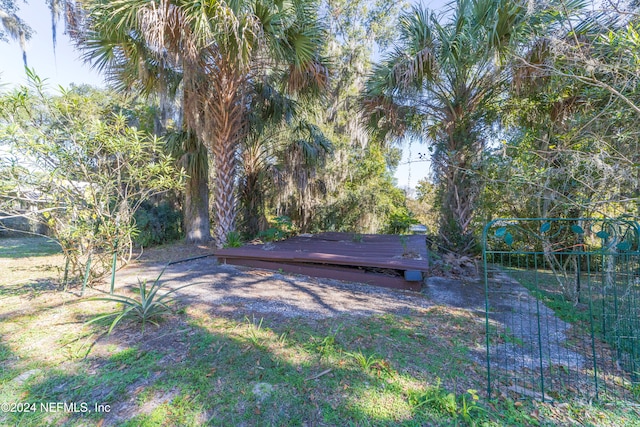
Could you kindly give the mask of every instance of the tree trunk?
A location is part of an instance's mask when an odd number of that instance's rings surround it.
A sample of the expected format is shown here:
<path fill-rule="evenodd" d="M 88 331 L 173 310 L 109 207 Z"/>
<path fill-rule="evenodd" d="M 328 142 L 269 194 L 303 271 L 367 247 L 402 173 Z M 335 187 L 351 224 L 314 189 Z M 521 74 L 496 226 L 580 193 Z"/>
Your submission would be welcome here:
<path fill-rule="evenodd" d="M 203 243 L 211 240 L 209 218 L 209 210 L 208 177 L 195 173 L 187 179 L 185 190 L 184 213 L 184 225 L 186 236 L 187 243 Z"/>
<path fill-rule="evenodd" d="M 449 249 L 461 254 L 467 254 L 473 251 L 475 243 L 473 233 L 470 227 L 478 191 L 478 185 L 468 176 L 469 172 L 461 169 L 459 165 L 448 165 L 445 172 L 446 178 L 442 189 L 441 202 L 440 235 Z"/>
<path fill-rule="evenodd" d="M 231 69 L 225 69 L 221 67 L 220 74 L 224 77 L 214 80 L 205 112 L 209 116 L 207 120 L 211 144 L 209 148 L 212 152 L 215 168 L 215 179 L 213 192 L 214 200 L 214 240 L 217 247 L 223 247 L 226 243 L 228 234 L 236 230 L 237 200 L 236 170 L 237 162 L 237 150 L 246 134 L 245 121 L 245 97 L 243 92 L 245 80 Z"/>
<path fill-rule="evenodd" d="M 235 173 L 236 169 L 235 146 L 230 139 L 222 139 L 213 148 L 215 167 L 215 184 L 213 192 L 214 198 L 214 239 L 215 243 L 218 248 L 222 247 L 226 244 L 228 233 L 235 231 L 236 209 Z"/>
<path fill-rule="evenodd" d="M 439 234 L 448 249 L 460 254 L 468 254 L 473 253 L 476 245 L 474 234 L 471 227 L 477 198 L 480 192 L 481 183 L 475 169 L 474 163 L 478 162 L 482 147 L 482 142 L 473 131 L 472 123 L 462 120 L 456 123 L 452 119 L 449 132 L 445 137 L 446 144 L 435 151 L 433 160 L 440 183 L 440 188 L 438 192 L 438 201 L 440 205 L 440 215 Z"/>
<path fill-rule="evenodd" d="M 261 183 L 261 179 L 260 172 L 250 171 L 245 171 L 244 184 L 241 190 L 242 198 L 242 209 L 243 225 L 247 234 L 252 237 L 257 235 L 266 228 L 266 219 L 264 213 L 264 192 Z"/>
<path fill-rule="evenodd" d="M 246 133 L 245 105 L 247 100 L 244 94 L 246 79 L 244 75 L 230 65 L 233 61 L 224 61 L 228 58 L 219 57 L 216 63 L 216 79 L 202 79 L 200 75 L 188 73 L 185 77 L 185 119 L 189 128 L 196 131 L 199 140 L 204 142 L 212 156 L 215 169 L 213 185 L 214 211 L 214 231 L 213 236 L 216 246 L 221 249 L 226 243 L 228 234 L 235 230 L 237 210 L 236 178 L 237 150 Z"/>

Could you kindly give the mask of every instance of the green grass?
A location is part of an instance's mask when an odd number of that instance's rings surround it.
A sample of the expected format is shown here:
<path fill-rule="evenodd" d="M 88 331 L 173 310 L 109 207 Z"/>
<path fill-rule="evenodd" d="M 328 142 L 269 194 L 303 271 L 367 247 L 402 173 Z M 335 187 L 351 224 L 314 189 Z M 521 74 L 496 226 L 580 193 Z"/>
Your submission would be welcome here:
<path fill-rule="evenodd" d="M 423 366 L 442 372 L 455 365 L 451 372 L 461 372 L 470 361 L 461 354 L 451 353 L 434 341 L 428 350 L 409 339 L 416 329 L 428 328 L 429 314 L 423 314 L 413 318 L 390 316 L 351 319 L 347 317 L 308 323 L 301 320 L 271 323 L 264 319 L 236 320 L 190 314 L 188 310 L 183 319 L 144 335 L 142 342 L 116 350 L 111 344 L 84 359 L 74 359 L 57 366 L 40 366 L 43 372 L 21 386 L 5 386 L 5 397 L 15 399 L 25 395 L 28 401 L 53 400 L 109 404 L 117 407 L 119 402 L 134 402 L 128 410 L 134 414 L 126 425 L 199 425 L 208 420 L 215 425 L 302 425 L 309 422 L 339 425 L 350 422 L 354 425 L 424 425 L 434 422 L 433 414 L 415 408 L 408 396 L 436 380 Z M 67 415 L 39 413 L 25 416 L 26 425 L 45 425 L 55 423 L 78 425 L 99 421 L 104 414 L 92 413 Z M 256 395 L 254 389 L 259 382 L 272 386 L 272 392 L 265 396 Z M 446 425 L 460 418 L 458 414 L 443 414 L 437 422 Z M 183 330 L 173 337 L 172 345 L 167 345 L 157 336 Z M 19 422 L 22 418 L 9 413 L 8 424 Z M 452 386 L 455 379 L 445 374 L 443 382 Z"/>
<path fill-rule="evenodd" d="M 560 290 L 555 277 L 551 271 L 545 270 L 526 270 L 511 268 L 507 268 L 508 274 L 529 290 L 532 295 L 543 303 L 554 312 L 557 317 L 589 333 L 592 326 L 595 334 L 602 334 L 602 325 L 601 321 L 602 307 L 602 302 L 599 289 L 593 289 L 592 302 L 592 306 L 593 314 L 589 313 L 589 290 L 584 283 L 579 305 L 565 297 Z"/>
<path fill-rule="evenodd" d="M 44 257 L 56 254 L 61 253 L 61 249 L 58 243 L 50 239 L 42 237 L 25 237 L 23 238 L 0 238 L 0 258 L 8 258 L 15 259 L 29 257 Z"/>

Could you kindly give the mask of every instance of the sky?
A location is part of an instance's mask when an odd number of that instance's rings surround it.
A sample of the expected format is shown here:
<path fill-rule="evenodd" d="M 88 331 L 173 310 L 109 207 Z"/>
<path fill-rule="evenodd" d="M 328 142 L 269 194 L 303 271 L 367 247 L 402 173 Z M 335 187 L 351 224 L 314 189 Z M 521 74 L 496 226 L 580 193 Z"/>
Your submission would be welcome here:
<path fill-rule="evenodd" d="M 98 73 L 80 60 L 80 55 L 73 47 L 67 35 L 63 34 L 64 30 L 63 22 L 58 23 L 56 54 L 54 56 L 51 28 L 51 16 L 45 0 L 30 0 L 28 4 L 18 3 L 20 8 L 19 16 L 31 26 L 35 33 L 27 45 L 27 58 L 28 66 L 34 69 L 37 75 L 42 78 L 47 78 L 51 87 L 63 86 L 68 87 L 70 83 L 80 84 L 84 83 L 99 86 L 104 86 L 103 80 Z M 20 47 L 17 42 L 12 41 L 8 43 L 0 42 L 0 83 L 15 86 L 26 82 L 25 74 Z"/>
<path fill-rule="evenodd" d="M 45 79 L 51 89 L 59 86 L 68 87 L 71 83 L 80 84 L 87 84 L 104 87 L 105 83 L 100 74 L 81 60 L 79 52 L 74 49 L 69 38 L 64 32 L 64 22 L 58 24 L 56 51 L 54 56 L 51 28 L 51 16 L 45 0 L 30 0 L 28 4 L 18 2 L 20 7 L 19 16 L 29 24 L 34 31 L 33 35 L 27 46 L 27 58 L 28 66 L 33 69 L 40 78 Z M 428 176 L 429 162 L 419 158 L 419 153 L 424 153 L 428 150 L 425 145 L 416 140 L 409 145 L 407 141 L 402 141 L 399 146 L 403 149 L 403 157 L 400 165 L 395 174 L 397 186 L 403 189 L 410 189 L 415 187 L 419 180 Z M 22 55 L 18 42 L 11 41 L 8 43 L 0 42 L 0 83 L 4 88 L 17 86 L 26 83 L 26 77 L 22 59 Z M 440 0 L 425 3 L 434 9 L 446 1 Z"/>

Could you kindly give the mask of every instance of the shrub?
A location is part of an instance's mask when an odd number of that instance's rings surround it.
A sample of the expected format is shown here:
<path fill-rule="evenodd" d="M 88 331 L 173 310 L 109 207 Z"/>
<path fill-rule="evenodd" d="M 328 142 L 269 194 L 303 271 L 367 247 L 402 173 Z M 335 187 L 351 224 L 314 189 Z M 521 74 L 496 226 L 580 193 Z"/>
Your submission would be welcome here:
<path fill-rule="evenodd" d="M 137 230 L 138 232 L 134 239 L 134 243 L 140 246 L 146 246 L 157 245 L 181 239 L 183 235 L 182 230 L 182 212 L 167 200 L 163 200 L 157 203 L 144 202 L 134 216 Z"/>

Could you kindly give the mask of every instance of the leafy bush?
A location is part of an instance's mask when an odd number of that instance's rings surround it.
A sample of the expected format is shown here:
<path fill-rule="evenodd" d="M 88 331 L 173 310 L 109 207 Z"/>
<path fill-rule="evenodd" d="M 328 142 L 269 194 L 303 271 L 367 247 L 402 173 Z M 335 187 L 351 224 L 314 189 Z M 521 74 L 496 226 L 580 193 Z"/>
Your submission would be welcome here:
<path fill-rule="evenodd" d="M 286 216 L 280 216 L 275 218 L 275 223 L 271 227 L 264 231 L 260 232 L 258 237 L 264 241 L 275 241 L 285 239 L 295 234 L 295 229 L 290 218 Z"/>
<path fill-rule="evenodd" d="M 134 217 L 141 204 L 167 191 L 181 188 L 184 175 L 175 168 L 175 162 L 163 152 L 164 142 L 150 133 L 133 126 L 131 117 L 120 114 L 131 102 L 105 91 L 77 89 L 68 90 L 60 89 L 60 95 L 49 95 L 43 82 L 29 71 L 31 85 L 0 95 L 0 122 L 11 125 L 0 126 L 0 138 L 7 154 L 0 157 L 0 170 L 13 171 L 3 178 L 0 204 L 7 213 L 23 215 L 11 200 L 26 200 L 36 209 L 29 209 L 29 218 L 45 222 L 53 238 L 59 242 L 67 262 L 65 276 L 95 280 L 111 270 L 114 251 L 120 263 L 127 263 L 131 258 L 133 239 L 136 234 Z M 25 168 L 14 168 L 17 164 Z"/>
<path fill-rule="evenodd" d="M 419 223 L 412 213 L 405 208 L 399 208 L 392 212 L 389 216 L 385 225 L 384 232 L 388 234 L 403 234 L 408 232 L 411 226 Z"/>
<path fill-rule="evenodd" d="M 137 233 L 134 239 L 134 243 L 140 246 L 146 246 L 157 245 L 177 240 L 183 237 L 182 228 L 182 212 L 178 209 L 167 200 L 163 200 L 158 203 L 145 202 L 141 204 L 140 208 L 134 215 Z"/>

